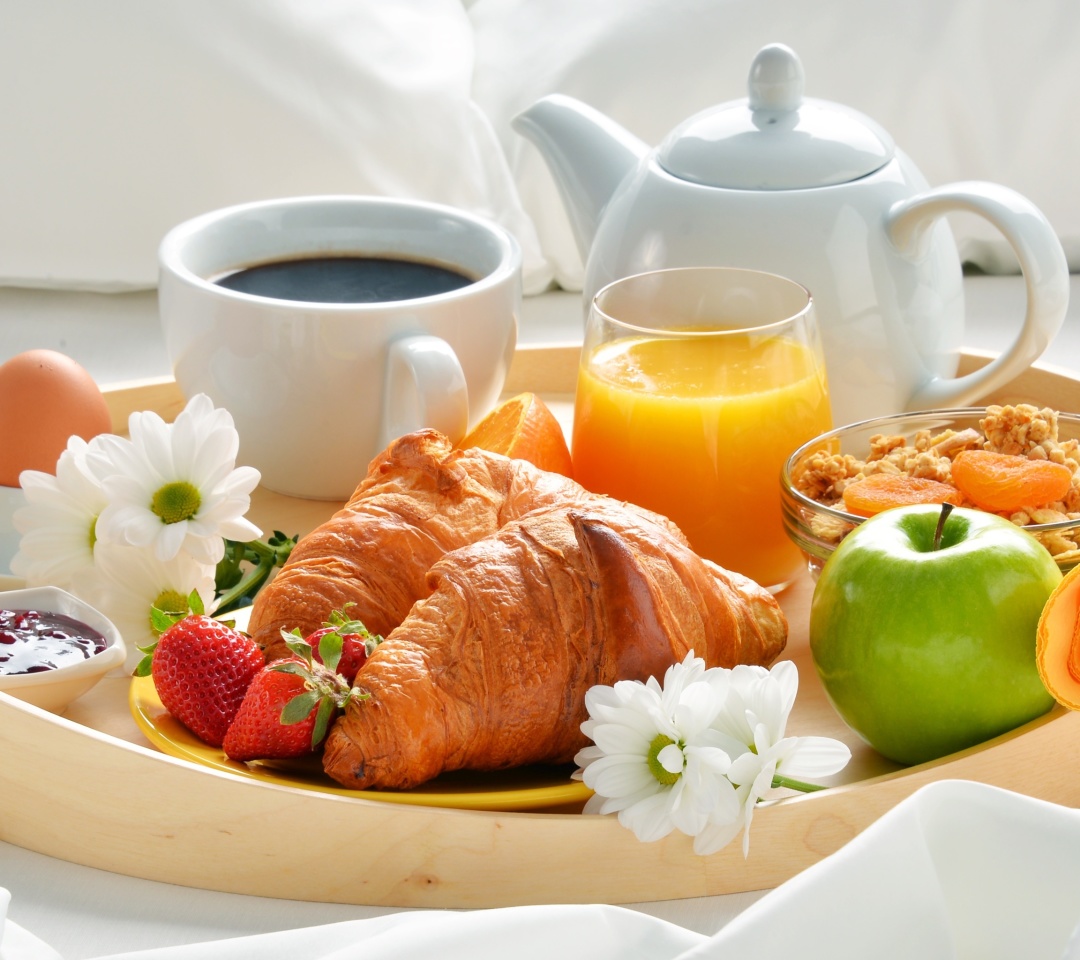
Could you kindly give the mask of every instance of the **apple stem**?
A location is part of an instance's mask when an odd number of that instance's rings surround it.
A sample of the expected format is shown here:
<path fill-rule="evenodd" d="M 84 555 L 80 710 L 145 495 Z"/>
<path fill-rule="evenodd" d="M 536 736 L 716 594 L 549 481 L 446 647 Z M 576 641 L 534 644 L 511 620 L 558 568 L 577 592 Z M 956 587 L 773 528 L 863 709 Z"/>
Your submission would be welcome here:
<path fill-rule="evenodd" d="M 825 785 L 808 783 L 790 778 L 780 774 L 775 774 L 772 781 L 772 787 L 783 787 L 796 790 L 803 792 L 813 792 L 826 789 Z"/>
<path fill-rule="evenodd" d="M 937 524 L 933 540 L 933 550 L 940 550 L 944 526 L 947 519 L 954 507 L 952 503 L 946 502 L 941 503 L 941 512 Z"/>

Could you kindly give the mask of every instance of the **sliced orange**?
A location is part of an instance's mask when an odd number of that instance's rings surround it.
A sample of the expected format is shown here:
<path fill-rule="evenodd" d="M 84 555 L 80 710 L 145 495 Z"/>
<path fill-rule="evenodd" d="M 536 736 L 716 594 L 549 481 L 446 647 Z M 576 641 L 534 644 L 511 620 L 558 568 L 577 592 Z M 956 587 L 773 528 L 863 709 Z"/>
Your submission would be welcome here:
<path fill-rule="evenodd" d="M 1067 573 L 1051 594 L 1044 608 L 1038 624 L 1036 644 L 1036 661 L 1040 677 L 1049 692 L 1057 701 L 1073 710 L 1080 710 L 1080 565 Z"/>
<path fill-rule="evenodd" d="M 958 505 L 963 500 L 960 492 L 953 486 L 927 478 L 916 478 L 901 474 L 883 474 L 873 474 L 846 486 L 842 494 L 845 507 L 849 513 L 868 517 L 894 507 L 918 504 L 950 502 Z"/>
<path fill-rule="evenodd" d="M 571 458 L 562 427 L 548 406 L 535 394 L 526 392 L 503 401 L 475 425 L 460 443 L 459 448 L 476 447 L 513 458 L 525 459 L 541 469 L 562 474 L 568 477 L 572 476 Z"/>

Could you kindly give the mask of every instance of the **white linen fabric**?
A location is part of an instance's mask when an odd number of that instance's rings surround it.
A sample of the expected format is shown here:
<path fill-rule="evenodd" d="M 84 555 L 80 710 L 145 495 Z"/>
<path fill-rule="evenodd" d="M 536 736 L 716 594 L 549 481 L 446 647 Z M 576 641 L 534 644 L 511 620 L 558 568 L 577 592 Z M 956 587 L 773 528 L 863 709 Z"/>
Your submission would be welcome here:
<path fill-rule="evenodd" d="M 45 943 L 16 924 L 6 918 L 11 896 L 6 889 L 0 887 L 0 960 L 62 960 L 59 954 Z"/>
<path fill-rule="evenodd" d="M 491 126 L 471 99 L 473 30 L 459 0 L 174 0 L 37 1 L 7 6 L 0 36 L 0 86 L 3 118 L 0 151 L 0 284 L 112 290 L 155 286 L 158 243 L 170 227 L 202 212 L 242 202 L 290 195 L 348 193 L 407 197 L 454 205 L 495 219 L 516 235 L 533 261 L 540 255 Z"/>
<path fill-rule="evenodd" d="M 1080 812 L 990 786 L 964 781 L 944 781 L 925 787 L 901 803 L 841 849 L 757 901 L 711 938 L 626 908 L 599 905 L 533 906 L 461 912 L 419 911 L 201 944 L 117 954 L 104 960 L 287 960 L 300 956 L 322 960 L 491 960 L 559 957 L 563 960 L 770 960 L 791 955 L 807 960 L 955 960 L 968 957 L 995 960 L 1080 960 Z M 9 943 L 10 923 L 0 946 L 0 960 L 53 960 L 28 934 Z M 0 921 L 7 904 L 0 894 Z"/>
<path fill-rule="evenodd" d="M 1075 121 L 1080 75 L 1080 5 L 1068 0 L 966 0 L 871 4 L 856 0 L 563 0 L 157 0 L 38 1 L 7 6 L 0 38 L 0 284 L 114 290 L 154 286 L 157 242 L 171 226 L 200 212 L 248 200 L 311 193 L 364 193 L 446 202 L 491 217 L 513 231 L 523 246 L 525 291 L 535 294 L 553 283 L 580 290 L 583 268 L 559 197 L 538 153 L 509 127 L 512 116 L 542 95 L 560 91 L 587 101 L 652 145 L 693 112 L 745 95 L 748 66 L 759 46 L 775 40 L 793 45 L 805 65 L 808 95 L 849 104 L 881 122 L 934 185 L 965 179 L 989 179 L 1017 189 L 1043 210 L 1061 237 L 1073 270 L 1080 269 L 1080 143 Z M 1013 270 L 1012 254 L 988 225 L 970 215 L 953 220 L 963 256 L 989 270 Z"/>

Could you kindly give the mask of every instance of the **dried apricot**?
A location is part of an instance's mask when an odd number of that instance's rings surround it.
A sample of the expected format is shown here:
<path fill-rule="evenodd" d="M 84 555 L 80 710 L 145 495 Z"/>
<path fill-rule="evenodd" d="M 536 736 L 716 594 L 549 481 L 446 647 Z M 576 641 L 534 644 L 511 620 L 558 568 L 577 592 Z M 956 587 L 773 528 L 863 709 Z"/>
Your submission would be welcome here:
<path fill-rule="evenodd" d="M 953 462 L 951 474 L 953 483 L 970 501 L 983 510 L 999 513 L 1010 513 L 1026 507 L 1040 506 L 1060 500 L 1068 493 L 1073 475 L 1067 466 L 1046 460 L 1030 459 L 1023 456 L 983 450 L 967 450 L 959 453 Z"/>
<path fill-rule="evenodd" d="M 1036 662 L 1042 681 L 1055 700 L 1073 710 L 1080 710 L 1080 565 L 1069 571 L 1051 594 L 1044 608 L 1038 624 L 1036 643 Z"/>
<path fill-rule="evenodd" d="M 963 498 L 959 491 L 951 485 L 930 479 L 913 477 L 902 474 L 878 473 L 846 485 L 842 495 L 846 511 L 857 515 L 868 517 L 894 507 L 925 503 L 961 503 Z"/>

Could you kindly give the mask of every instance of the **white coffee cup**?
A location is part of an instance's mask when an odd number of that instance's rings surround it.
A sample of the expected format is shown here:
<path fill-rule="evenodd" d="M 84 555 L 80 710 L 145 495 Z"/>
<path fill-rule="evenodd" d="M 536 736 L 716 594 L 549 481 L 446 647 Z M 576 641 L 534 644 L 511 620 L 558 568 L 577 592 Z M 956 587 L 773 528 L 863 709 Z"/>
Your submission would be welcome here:
<path fill-rule="evenodd" d="M 434 427 L 456 441 L 497 402 L 515 349 L 521 298 L 521 251 L 512 236 L 494 223 L 453 208 L 418 201 L 343 195 L 270 200 L 230 207 L 186 221 L 166 234 L 159 251 L 159 307 L 166 345 L 178 385 L 186 397 L 202 392 L 233 415 L 240 438 L 239 462 L 259 468 L 264 487 L 293 497 L 346 500 L 365 474 L 369 461 L 397 436 L 425 426 Z M 325 303 L 250 294 L 223 287 L 216 280 L 256 265 L 321 257 L 374 257 L 434 264 L 465 275 L 471 282 L 451 292 L 376 302 Z"/>

